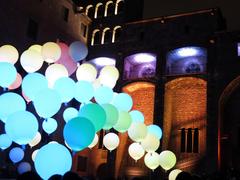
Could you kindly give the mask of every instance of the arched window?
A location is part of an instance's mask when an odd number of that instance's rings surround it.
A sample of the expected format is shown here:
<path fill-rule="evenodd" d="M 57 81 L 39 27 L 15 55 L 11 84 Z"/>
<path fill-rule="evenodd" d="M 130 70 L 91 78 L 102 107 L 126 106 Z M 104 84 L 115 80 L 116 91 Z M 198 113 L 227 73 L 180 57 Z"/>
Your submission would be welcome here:
<path fill-rule="evenodd" d="M 113 30 L 112 43 L 117 42 L 120 40 L 121 32 L 122 31 L 121 26 L 116 26 L 116 28 L 115 26 Z"/>
<path fill-rule="evenodd" d="M 153 77 L 155 76 L 156 66 L 156 55 L 151 53 L 138 53 L 129 56 L 124 59 L 124 71 L 123 76 L 124 74 L 124 79 L 129 79 L 146 78 Z"/>
<path fill-rule="evenodd" d="M 108 1 L 105 6 L 105 10 L 104 15 L 105 17 L 109 16 L 114 15 L 114 5 L 113 1 Z"/>
<path fill-rule="evenodd" d="M 100 30 L 99 29 L 95 29 L 92 34 L 91 44 L 92 46 L 98 44 L 100 44 L 101 40 L 100 42 Z"/>
<path fill-rule="evenodd" d="M 103 30 L 101 44 L 110 43 L 111 43 L 111 32 L 110 28 L 106 27 L 108 28 L 106 28 Z"/>
<path fill-rule="evenodd" d="M 93 5 L 88 5 L 86 8 L 85 15 L 89 17 L 91 20 L 94 16 L 94 10 Z"/>
<path fill-rule="evenodd" d="M 124 8 L 124 0 L 117 0 L 115 7 L 115 15 L 122 13 Z"/>
<path fill-rule="evenodd" d="M 104 13 L 104 7 L 102 3 L 98 3 L 95 8 L 95 12 L 94 16 L 95 20 L 97 18 L 103 17 Z"/>
<path fill-rule="evenodd" d="M 206 73 L 207 56 L 207 52 L 206 49 L 199 47 L 190 46 L 188 47 L 184 47 L 172 50 L 167 55 L 167 61 L 166 74 L 169 75 L 191 74 L 199 74 Z"/>

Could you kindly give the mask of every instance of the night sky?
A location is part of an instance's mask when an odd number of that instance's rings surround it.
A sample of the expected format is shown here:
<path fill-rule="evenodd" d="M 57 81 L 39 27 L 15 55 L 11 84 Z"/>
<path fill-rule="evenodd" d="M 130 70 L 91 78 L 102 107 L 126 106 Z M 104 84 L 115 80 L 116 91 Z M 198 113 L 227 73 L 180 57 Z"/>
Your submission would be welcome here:
<path fill-rule="evenodd" d="M 240 0 L 145 0 L 144 17 L 144 19 L 149 18 L 176 14 L 198 10 L 213 8 L 219 7 L 221 10 L 223 15 L 227 21 L 228 29 L 229 31 L 236 30 L 240 30 Z"/>

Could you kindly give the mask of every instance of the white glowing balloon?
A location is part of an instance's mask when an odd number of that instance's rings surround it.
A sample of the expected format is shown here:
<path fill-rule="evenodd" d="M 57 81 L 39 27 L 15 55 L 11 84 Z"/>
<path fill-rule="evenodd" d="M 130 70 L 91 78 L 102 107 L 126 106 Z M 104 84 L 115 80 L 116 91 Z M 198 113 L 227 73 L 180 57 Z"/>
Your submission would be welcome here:
<path fill-rule="evenodd" d="M 29 142 L 29 145 L 32 147 L 37 145 L 41 140 L 41 135 L 38 131 L 36 135 L 34 138 L 33 138 L 31 142 Z"/>
<path fill-rule="evenodd" d="M 33 151 L 32 156 L 31 156 L 34 163 L 35 159 L 35 158 L 39 150 L 40 149 L 35 149 L 37 150 Z"/>
<path fill-rule="evenodd" d="M 48 81 L 49 87 L 53 87 L 55 82 L 59 79 L 63 77 L 68 77 L 68 72 L 66 68 L 61 64 L 53 64 L 49 66 L 46 70 L 45 75 Z"/>
<path fill-rule="evenodd" d="M 118 135 L 117 135 L 114 133 L 109 133 L 105 135 L 103 139 L 103 143 L 106 148 L 111 151 L 117 148 L 119 144 L 119 139 Z"/>
<path fill-rule="evenodd" d="M 176 169 L 172 170 L 169 174 L 169 180 L 176 180 L 176 179 L 178 175 L 178 174 L 182 172 L 183 171 L 179 169 Z"/>
<path fill-rule="evenodd" d="M 95 90 L 98 89 L 101 85 L 101 83 L 99 79 L 97 79 L 99 78 L 95 79 L 92 83 Z"/>
<path fill-rule="evenodd" d="M 140 122 L 132 122 L 132 123 L 129 129 L 128 130 L 128 134 L 129 138 L 133 140 L 133 141 L 140 142 L 147 136 L 147 127 L 144 123 Z"/>
<path fill-rule="evenodd" d="M 15 64 L 17 61 L 19 57 L 19 54 L 16 48 L 11 45 L 4 45 L 0 47 L 0 62 L 8 62 L 12 64 Z"/>
<path fill-rule="evenodd" d="M 49 42 L 45 43 L 42 47 L 42 53 L 41 51 L 44 60 L 49 63 L 52 63 L 57 61 L 61 56 L 61 49 L 57 43 L 52 42 Z"/>
<path fill-rule="evenodd" d="M 104 86 L 110 87 L 112 90 L 114 88 L 117 82 L 117 81 L 109 76 L 110 77 L 99 77 L 100 84 Z"/>
<path fill-rule="evenodd" d="M 160 163 L 161 167 L 165 170 L 168 170 L 174 167 L 176 163 L 176 158 L 175 154 L 171 151 L 167 150 L 163 151 L 160 154 Z"/>
<path fill-rule="evenodd" d="M 143 148 L 146 152 L 153 152 L 157 150 L 160 144 L 160 142 L 158 138 L 154 135 L 150 133 L 148 133 L 146 137 L 142 140 L 141 144 Z"/>
<path fill-rule="evenodd" d="M 97 75 L 97 71 L 95 67 L 92 65 L 88 63 L 83 63 L 85 64 L 80 65 L 77 70 L 76 72 L 76 76 L 78 81 L 83 80 L 87 81 L 92 82 L 96 79 Z"/>
<path fill-rule="evenodd" d="M 99 138 L 97 134 L 95 134 L 95 136 L 91 144 L 87 147 L 92 148 L 98 143 Z"/>
<path fill-rule="evenodd" d="M 136 161 L 143 157 L 145 152 L 141 145 L 140 144 L 135 142 L 136 143 L 133 143 L 129 146 L 128 151 L 129 155 Z"/>
<path fill-rule="evenodd" d="M 20 62 L 24 70 L 29 73 L 32 73 L 39 70 L 42 66 L 43 65 L 43 61 L 44 61 L 41 54 L 37 51 L 29 49 L 29 50 L 24 51 L 21 56 L 20 58 Z"/>
<path fill-rule="evenodd" d="M 42 50 L 42 46 L 37 44 L 31 46 L 30 45 L 29 50 L 33 50 L 36 51 L 41 54 Z"/>
<path fill-rule="evenodd" d="M 155 170 L 160 164 L 160 156 L 159 154 L 155 152 L 150 152 L 152 153 L 147 153 L 144 158 L 144 162 L 146 166 L 152 170 Z"/>
<path fill-rule="evenodd" d="M 119 77 L 119 73 L 118 69 L 114 66 L 106 66 L 102 68 L 100 72 L 100 76 L 99 74 L 100 79 L 103 78 L 111 77 L 113 80 L 117 81 Z"/>

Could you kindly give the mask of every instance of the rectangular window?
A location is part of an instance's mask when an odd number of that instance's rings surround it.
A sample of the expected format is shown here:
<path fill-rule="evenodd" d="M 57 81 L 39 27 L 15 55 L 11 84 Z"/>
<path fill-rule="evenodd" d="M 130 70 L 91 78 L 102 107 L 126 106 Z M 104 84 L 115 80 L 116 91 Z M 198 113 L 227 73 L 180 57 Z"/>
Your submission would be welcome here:
<path fill-rule="evenodd" d="M 64 7 L 62 9 L 62 16 L 64 21 L 67 22 L 68 22 L 69 10 L 68 8 Z"/>
<path fill-rule="evenodd" d="M 189 129 L 182 128 L 181 131 L 181 147 L 180 151 L 183 153 L 198 153 L 199 151 L 199 129 L 197 128 L 193 129 L 191 128 L 187 128 Z"/>
<path fill-rule="evenodd" d="M 188 153 L 192 152 L 192 144 L 193 146 L 192 141 L 192 129 L 190 128 L 188 128 L 187 133 L 187 151 Z"/>
<path fill-rule="evenodd" d="M 27 36 L 32 39 L 35 40 L 37 40 L 38 30 L 38 23 L 32 19 L 30 18 L 28 22 L 27 32 Z"/>
<path fill-rule="evenodd" d="M 185 129 L 186 128 L 182 128 L 181 131 L 181 152 L 185 152 L 186 150 L 185 146 L 186 142 Z"/>
<path fill-rule="evenodd" d="M 199 151 L 199 130 L 200 129 L 196 128 L 194 130 L 194 136 L 193 147 L 193 151 L 194 153 L 198 153 Z"/>

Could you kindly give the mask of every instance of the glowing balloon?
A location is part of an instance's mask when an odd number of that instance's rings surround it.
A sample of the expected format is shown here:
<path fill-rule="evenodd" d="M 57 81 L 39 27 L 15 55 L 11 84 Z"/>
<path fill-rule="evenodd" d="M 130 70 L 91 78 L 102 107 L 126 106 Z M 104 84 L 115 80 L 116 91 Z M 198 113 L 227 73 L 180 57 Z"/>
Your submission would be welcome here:
<path fill-rule="evenodd" d="M 49 119 L 44 120 L 42 124 L 43 129 L 47 134 L 51 134 L 52 133 L 56 130 L 58 125 L 56 120 L 52 118 L 47 118 Z"/>
<path fill-rule="evenodd" d="M 23 98 L 19 95 L 15 93 L 9 92 L 5 93 L 0 96 L 0 119 L 5 123 L 8 117 L 8 116 L 18 111 L 21 111 L 26 110 L 26 104 Z"/>
<path fill-rule="evenodd" d="M 63 117 L 66 123 L 70 120 L 78 116 L 78 110 L 74 108 L 70 107 L 66 109 L 65 109 L 63 113 Z"/>
<path fill-rule="evenodd" d="M 41 140 L 41 135 L 38 131 L 37 133 L 33 139 L 29 142 L 29 145 L 32 147 L 36 146 Z"/>
<path fill-rule="evenodd" d="M 16 69 L 13 64 L 6 62 L 0 62 L 0 86 L 4 88 L 6 88 L 10 86 L 16 79 L 17 75 L 17 73 Z"/>
<path fill-rule="evenodd" d="M 136 143 L 133 143 L 129 146 L 128 151 L 129 155 L 136 161 L 140 159 L 144 156 L 145 151 L 144 150 L 140 144 L 135 142 Z"/>
<path fill-rule="evenodd" d="M 32 50 L 37 52 L 41 54 L 42 50 L 42 46 L 37 44 L 30 46 L 28 50 Z"/>
<path fill-rule="evenodd" d="M 48 67 L 46 70 L 45 75 L 48 81 L 49 87 L 53 87 L 56 81 L 61 78 L 64 77 L 68 77 L 68 72 L 66 68 L 61 64 L 53 64 L 49 66 Z"/>
<path fill-rule="evenodd" d="M 7 134 L 1 134 L 0 137 L 0 147 L 2 150 L 6 149 L 11 146 L 12 142 L 12 141 Z"/>
<path fill-rule="evenodd" d="M 32 73 L 39 70 L 42 66 L 44 61 L 41 54 L 38 52 L 34 50 L 27 50 L 23 52 L 20 58 L 20 61 L 21 65 L 26 72 L 31 73 Z"/>
<path fill-rule="evenodd" d="M 69 54 L 69 47 L 65 44 L 60 42 L 60 43 L 57 44 L 60 46 L 61 50 L 61 56 L 60 58 L 56 63 L 64 65 L 68 71 L 69 75 L 71 75 L 76 71 L 77 67 L 77 63 L 71 59 L 70 55 Z"/>
<path fill-rule="evenodd" d="M 146 128 L 148 128 L 148 132 L 155 135 L 157 138 L 158 136 L 159 141 L 161 139 L 162 135 L 162 131 L 160 127 L 156 125 L 150 125 Z"/>
<path fill-rule="evenodd" d="M 92 104 L 88 104 L 84 106 L 80 109 L 79 114 L 80 117 L 84 117 L 90 120 L 94 126 L 96 132 L 102 129 L 102 128 L 105 124 L 106 120 L 106 114 L 104 110 L 100 105 L 93 103 Z"/>
<path fill-rule="evenodd" d="M 58 92 L 61 97 L 62 102 L 64 103 L 68 102 L 74 97 L 75 91 L 75 83 L 72 79 L 67 77 L 65 77 L 58 79 L 55 83 L 53 89 L 54 89 Z"/>
<path fill-rule="evenodd" d="M 158 138 L 154 135 L 150 133 L 148 133 L 146 137 L 141 141 L 141 144 L 145 151 L 148 152 L 153 152 L 157 150 L 160 144 L 160 142 Z"/>
<path fill-rule="evenodd" d="M 84 59 L 85 59 L 88 54 L 88 50 L 87 46 L 82 42 L 80 41 L 76 41 L 72 43 L 71 44 L 69 47 L 69 53 L 72 59 L 76 62 L 80 61 Z"/>
<path fill-rule="evenodd" d="M 128 130 L 128 134 L 129 138 L 133 140 L 133 141 L 140 142 L 147 136 L 148 130 L 147 132 L 147 127 L 144 123 L 140 122 L 133 122 Z"/>
<path fill-rule="evenodd" d="M 31 171 L 31 165 L 27 162 L 21 162 L 18 166 L 17 170 L 19 174 L 23 174 L 23 173 Z"/>
<path fill-rule="evenodd" d="M 45 43 L 42 47 L 42 53 L 41 51 L 43 59 L 47 62 L 50 63 L 56 62 L 61 56 L 61 49 L 58 44 L 57 44 L 53 42 L 49 42 Z"/>
<path fill-rule="evenodd" d="M 30 100 L 34 100 L 36 94 L 38 94 L 42 89 L 46 89 L 48 87 L 48 83 L 46 77 L 39 73 L 31 73 L 27 75 L 26 75 L 23 80 L 22 83 L 22 90 L 25 96 L 27 96 Z"/>
<path fill-rule="evenodd" d="M 52 89 L 44 89 L 37 93 L 33 101 L 34 102 L 34 106 L 36 110 L 36 111 L 40 117 L 47 118 L 51 117 L 56 114 L 59 110 L 61 106 L 61 98 L 57 92 L 58 91 L 56 91 Z"/>
<path fill-rule="evenodd" d="M 117 135 L 114 133 L 109 133 L 105 135 L 103 139 L 103 143 L 106 148 L 111 151 L 117 148 L 119 144 L 119 139 L 118 135 Z"/>
<path fill-rule="evenodd" d="M 133 104 L 133 100 L 132 100 L 131 96 L 125 93 L 120 93 L 116 95 L 113 101 L 113 103 L 118 109 L 119 110 L 124 111 L 128 111 L 132 108 Z"/>
<path fill-rule="evenodd" d="M 41 177 L 41 178 L 46 179 L 50 178 L 53 175 L 58 174 L 63 175 L 71 169 L 72 163 L 72 157 L 70 153 L 66 147 L 58 143 L 48 143 L 48 144 L 40 148 L 36 156 L 34 163 L 35 168 L 37 172 Z"/>
<path fill-rule="evenodd" d="M 178 174 L 182 172 L 183 171 L 179 169 L 176 169 L 172 170 L 169 174 L 169 180 L 176 180 L 176 179 L 178 175 Z"/>
<path fill-rule="evenodd" d="M 36 135 L 38 131 L 38 122 L 35 116 L 31 113 L 27 111 L 17 111 L 9 116 L 5 124 L 5 130 L 7 135 L 16 143 L 20 145 L 25 145 L 29 143 Z"/>
<path fill-rule="evenodd" d="M 144 158 L 144 162 L 146 166 L 152 170 L 155 170 L 160 164 L 160 156 L 159 154 L 155 152 L 150 152 L 152 153 L 147 153 Z"/>
<path fill-rule="evenodd" d="M 40 149 L 35 149 L 37 150 L 33 151 L 32 156 L 31 155 L 33 162 L 34 162 L 37 154 L 39 150 Z"/>
<path fill-rule="evenodd" d="M 77 70 L 76 72 L 77 80 L 80 81 L 82 80 L 92 82 L 96 79 L 97 75 L 97 71 L 95 67 L 92 65 L 88 63 L 83 63 L 85 64 L 80 65 Z"/>
<path fill-rule="evenodd" d="M 108 130 L 112 128 L 117 123 L 119 114 L 117 108 L 111 104 L 104 104 L 102 105 L 101 105 L 104 110 L 106 114 L 106 121 L 103 127 L 104 130 Z"/>
<path fill-rule="evenodd" d="M 95 134 L 95 136 L 93 140 L 89 146 L 88 147 L 88 148 L 92 148 L 97 144 L 99 139 L 98 134 Z"/>
<path fill-rule="evenodd" d="M 108 103 L 112 100 L 113 96 L 113 90 L 111 88 L 104 86 L 102 86 L 97 89 L 95 91 L 94 97 L 95 99 L 98 104 L 104 104 Z"/>
<path fill-rule="evenodd" d="M 19 57 L 19 54 L 16 48 L 10 45 L 3 45 L 2 47 L 1 45 L 0 52 L 0 62 L 7 62 L 13 64 L 15 64 L 17 61 Z"/>
<path fill-rule="evenodd" d="M 80 117 L 76 117 L 67 122 L 64 128 L 63 132 L 64 138 L 66 142 L 70 147 L 73 151 L 79 151 L 89 146 L 93 140 L 95 135 L 95 131 L 94 126 L 91 121 L 86 118 Z"/>
<path fill-rule="evenodd" d="M 116 81 L 117 79 L 118 81 L 119 76 L 119 72 L 117 68 L 114 66 L 105 66 L 101 69 L 99 77 L 101 81 L 102 80 L 106 78 L 110 78 Z"/>
<path fill-rule="evenodd" d="M 160 154 L 160 163 L 161 167 L 165 170 L 168 170 L 174 167 L 176 163 L 176 157 L 174 153 L 168 150 L 164 150 L 166 151 L 162 151 Z"/>
<path fill-rule="evenodd" d="M 119 115 L 117 123 L 112 127 L 119 132 L 123 133 L 127 131 L 129 128 L 132 122 L 131 117 L 128 112 L 124 111 L 119 111 Z"/>
<path fill-rule="evenodd" d="M 78 81 L 76 84 L 75 95 L 75 99 L 80 102 L 83 103 L 89 102 L 92 98 L 94 94 L 94 89 L 91 83 L 86 81 Z"/>
<path fill-rule="evenodd" d="M 22 80 L 22 78 L 20 74 L 18 72 L 15 80 L 8 88 L 10 90 L 16 89 L 21 86 Z"/>
<path fill-rule="evenodd" d="M 130 115 L 132 119 L 133 122 L 142 122 L 143 124 L 144 120 L 144 116 L 143 113 L 137 110 L 132 110 L 134 111 L 130 111 Z"/>
<path fill-rule="evenodd" d="M 101 85 L 100 80 L 99 79 L 95 79 L 92 83 L 95 90 L 98 89 Z"/>
<path fill-rule="evenodd" d="M 106 86 L 112 89 L 115 87 L 117 81 L 111 77 L 109 76 L 103 77 L 101 76 L 97 79 L 99 79 L 101 85 Z"/>
<path fill-rule="evenodd" d="M 12 148 L 9 153 L 9 157 L 13 163 L 15 163 L 19 162 L 23 159 L 24 155 L 24 151 L 20 148 L 18 147 L 14 147 L 16 148 Z"/>

